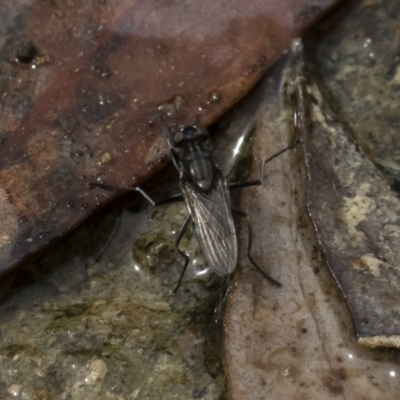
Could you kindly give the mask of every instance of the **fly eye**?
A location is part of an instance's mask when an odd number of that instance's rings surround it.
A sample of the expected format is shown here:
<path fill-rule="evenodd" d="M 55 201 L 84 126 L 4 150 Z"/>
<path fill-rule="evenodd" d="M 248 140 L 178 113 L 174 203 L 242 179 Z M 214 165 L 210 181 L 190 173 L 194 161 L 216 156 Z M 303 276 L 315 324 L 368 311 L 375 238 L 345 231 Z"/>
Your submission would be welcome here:
<path fill-rule="evenodd" d="M 174 144 L 179 146 L 179 144 L 183 141 L 184 137 L 184 136 L 182 132 L 179 132 L 174 135 L 173 140 Z"/>

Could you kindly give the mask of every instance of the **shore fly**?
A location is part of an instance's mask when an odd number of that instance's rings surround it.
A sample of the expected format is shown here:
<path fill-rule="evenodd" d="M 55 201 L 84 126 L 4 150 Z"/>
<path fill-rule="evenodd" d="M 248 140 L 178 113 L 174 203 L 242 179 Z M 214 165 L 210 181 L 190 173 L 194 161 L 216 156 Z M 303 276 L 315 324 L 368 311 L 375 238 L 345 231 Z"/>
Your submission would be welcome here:
<path fill-rule="evenodd" d="M 260 268 L 251 255 L 252 237 L 252 231 L 249 219 L 249 215 L 231 206 L 230 190 L 240 188 L 261 185 L 264 175 L 265 164 L 286 151 L 296 147 L 296 143 L 282 150 L 265 160 L 261 164 L 260 178 L 252 181 L 236 182 L 228 183 L 221 170 L 214 159 L 208 131 L 193 125 L 184 127 L 174 135 L 172 139 L 168 138 L 168 144 L 171 151 L 172 160 L 179 173 L 179 178 L 181 193 L 168 198 L 162 201 L 156 202 L 144 191 L 139 187 L 126 187 L 116 186 L 100 183 L 90 183 L 89 186 L 112 190 L 118 190 L 137 191 L 154 206 L 160 205 L 168 202 L 184 200 L 189 214 L 186 219 L 175 241 L 175 245 L 179 253 L 184 259 L 184 266 L 174 292 L 178 291 L 189 262 L 189 257 L 179 247 L 181 241 L 190 224 L 193 223 L 196 236 L 204 256 L 214 272 L 222 276 L 230 274 L 235 270 L 238 259 L 238 242 L 237 233 L 234 221 L 234 215 L 248 219 L 248 239 L 247 256 L 254 267 L 271 283 L 277 286 L 282 285 Z"/>

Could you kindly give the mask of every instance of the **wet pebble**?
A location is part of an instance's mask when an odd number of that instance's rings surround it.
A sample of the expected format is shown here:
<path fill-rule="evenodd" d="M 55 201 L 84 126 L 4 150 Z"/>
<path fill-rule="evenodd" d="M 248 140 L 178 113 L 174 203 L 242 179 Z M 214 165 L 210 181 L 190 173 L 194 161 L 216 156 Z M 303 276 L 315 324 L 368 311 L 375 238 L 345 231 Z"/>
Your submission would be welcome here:
<path fill-rule="evenodd" d="M 96 359 L 91 362 L 91 363 L 86 374 L 85 381 L 85 383 L 89 385 L 93 385 L 102 383 L 108 371 L 108 369 L 106 363 L 101 359 Z"/>

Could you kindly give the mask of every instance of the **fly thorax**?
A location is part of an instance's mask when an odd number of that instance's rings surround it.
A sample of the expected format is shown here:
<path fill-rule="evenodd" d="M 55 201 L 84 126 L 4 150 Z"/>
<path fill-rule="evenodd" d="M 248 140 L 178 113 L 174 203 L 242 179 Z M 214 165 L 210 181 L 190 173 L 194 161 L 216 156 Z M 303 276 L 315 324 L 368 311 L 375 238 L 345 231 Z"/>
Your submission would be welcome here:
<path fill-rule="evenodd" d="M 198 146 L 193 146 L 188 149 L 182 156 L 181 161 L 185 169 L 185 173 L 187 177 L 194 183 L 202 189 L 207 190 L 210 186 L 213 180 L 215 165 L 212 159 L 211 152 L 206 148 Z"/>
<path fill-rule="evenodd" d="M 196 158 L 198 159 L 193 159 L 189 166 L 189 174 L 191 179 L 196 185 L 205 190 L 209 188 L 213 179 L 214 172 L 213 169 L 214 169 L 211 160 L 202 158 Z"/>

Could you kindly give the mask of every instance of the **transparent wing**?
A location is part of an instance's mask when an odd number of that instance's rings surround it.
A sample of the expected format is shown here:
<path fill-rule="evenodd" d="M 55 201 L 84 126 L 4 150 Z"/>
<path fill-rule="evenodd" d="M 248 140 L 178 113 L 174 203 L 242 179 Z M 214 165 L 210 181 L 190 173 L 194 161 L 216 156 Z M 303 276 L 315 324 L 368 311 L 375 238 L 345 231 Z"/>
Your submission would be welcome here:
<path fill-rule="evenodd" d="M 231 273 L 236 268 L 238 254 L 237 237 L 233 218 L 231 210 L 230 197 L 226 182 L 221 173 L 214 183 L 214 188 L 207 193 L 200 192 L 188 182 L 182 182 L 181 187 L 186 204 L 195 226 L 195 231 L 201 248 L 203 253 L 210 265 L 216 273 L 223 275 Z"/>

